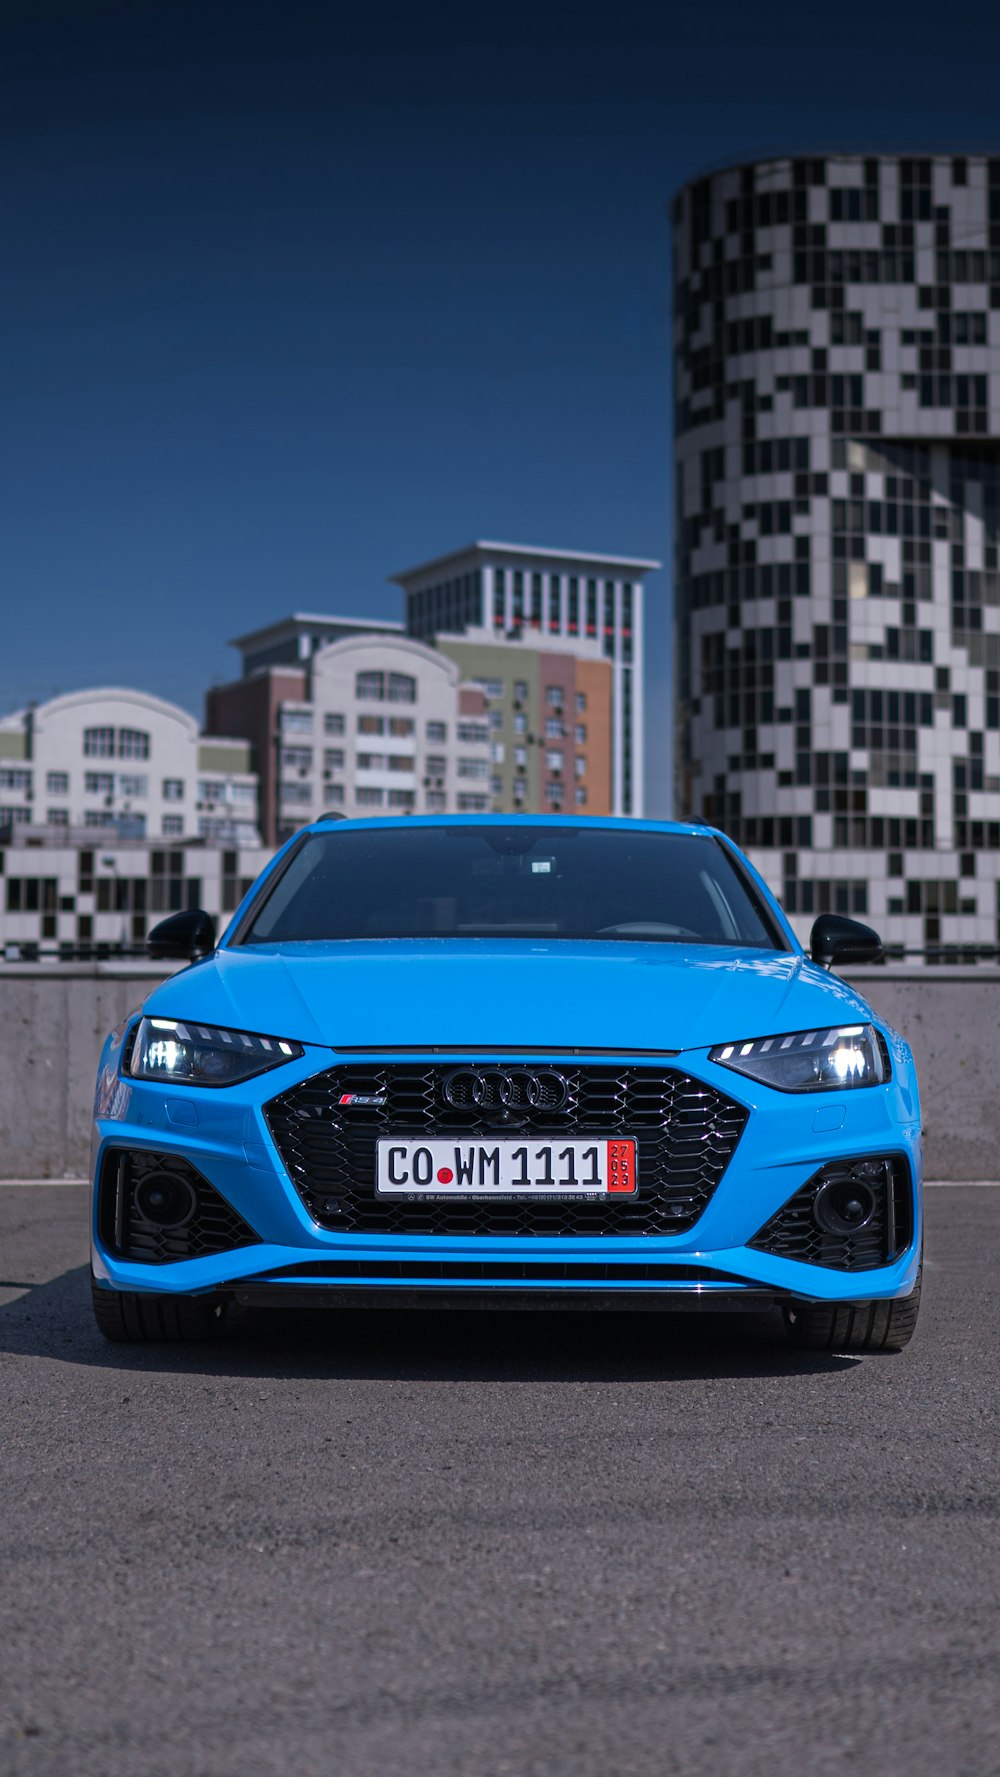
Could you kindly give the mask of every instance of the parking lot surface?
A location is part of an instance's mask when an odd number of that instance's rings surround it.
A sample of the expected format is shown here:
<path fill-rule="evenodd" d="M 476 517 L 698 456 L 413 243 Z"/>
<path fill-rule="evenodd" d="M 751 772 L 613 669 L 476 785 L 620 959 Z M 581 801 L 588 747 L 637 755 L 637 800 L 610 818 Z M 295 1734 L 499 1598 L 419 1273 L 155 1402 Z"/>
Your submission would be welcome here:
<path fill-rule="evenodd" d="M 997 1375 L 1000 1338 L 1000 1190 L 951 1188 L 929 1192 L 924 1306 L 915 1342 L 900 1356 L 862 1359 L 792 1354 L 770 1319 L 637 1315 L 246 1314 L 214 1348 L 108 1347 L 93 1327 L 87 1291 L 84 1191 L 78 1187 L 0 1187 L 0 1771 L 20 1774 L 353 1777 L 591 1777 L 677 1773 L 993 1777 L 1000 1768 L 1000 1507 Z"/>

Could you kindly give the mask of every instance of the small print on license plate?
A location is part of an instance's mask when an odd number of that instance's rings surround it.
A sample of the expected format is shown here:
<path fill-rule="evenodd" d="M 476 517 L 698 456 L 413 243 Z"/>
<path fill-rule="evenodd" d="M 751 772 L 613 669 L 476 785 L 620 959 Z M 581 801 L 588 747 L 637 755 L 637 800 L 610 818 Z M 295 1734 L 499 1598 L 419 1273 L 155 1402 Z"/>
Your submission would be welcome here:
<path fill-rule="evenodd" d="M 402 1195 L 509 1196 L 581 1196 L 634 1195 L 637 1189 L 636 1144 L 633 1139 L 595 1137 L 542 1142 L 513 1138 L 458 1143 L 453 1139 L 380 1139 L 377 1145 L 377 1193 Z"/>

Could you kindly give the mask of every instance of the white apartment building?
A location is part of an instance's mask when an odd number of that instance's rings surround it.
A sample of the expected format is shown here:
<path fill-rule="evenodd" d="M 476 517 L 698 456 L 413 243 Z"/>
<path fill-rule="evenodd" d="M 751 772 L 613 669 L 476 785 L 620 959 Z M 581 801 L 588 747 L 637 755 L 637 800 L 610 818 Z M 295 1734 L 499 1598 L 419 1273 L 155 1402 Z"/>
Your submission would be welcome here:
<path fill-rule="evenodd" d="M 482 689 L 463 682 L 458 665 L 442 653 L 385 626 L 375 633 L 357 634 L 298 653 L 296 626 L 318 620 L 291 618 L 272 628 L 283 636 L 289 661 L 261 663 L 241 679 L 208 692 L 207 725 L 245 733 L 261 780 L 264 836 L 278 844 L 323 812 L 340 812 L 351 817 L 438 812 L 487 812 L 490 808 L 490 735 Z M 257 646 L 261 632 L 246 640 Z"/>
<path fill-rule="evenodd" d="M 96 841 L 200 838 L 250 847 L 259 843 L 257 778 L 250 768 L 248 742 L 221 736 L 201 737 L 196 720 L 181 708 L 142 691 L 119 688 L 100 688 L 71 693 L 0 719 L 0 832 L 19 838 L 34 829 L 90 833 Z"/>
<path fill-rule="evenodd" d="M 436 652 L 401 636 L 353 637 L 320 650 L 312 660 L 310 701 L 284 704 L 281 711 L 279 836 L 328 809 L 356 816 L 440 811 L 483 812 L 489 809 L 489 736 L 481 693 L 471 687 L 460 693 L 459 668 Z"/>

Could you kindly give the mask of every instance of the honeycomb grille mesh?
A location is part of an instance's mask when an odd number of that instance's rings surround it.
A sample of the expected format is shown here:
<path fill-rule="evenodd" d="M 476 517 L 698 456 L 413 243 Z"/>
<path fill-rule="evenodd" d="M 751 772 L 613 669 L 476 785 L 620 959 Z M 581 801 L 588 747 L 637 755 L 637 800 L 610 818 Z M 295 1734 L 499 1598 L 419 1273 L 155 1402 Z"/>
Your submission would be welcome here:
<path fill-rule="evenodd" d="M 259 1242 L 259 1236 L 195 1167 L 177 1156 L 137 1150 L 109 1152 L 102 1170 L 98 1210 L 101 1239 L 109 1251 L 129 1260 L 158 1264 L 209 1256 Z M 139 1186 L 164 1175 L 183 1181 L 193 1193 L 194 1209 L 188 1220 L 173 1228 L 162 1228 L 145 1216 L 135 1195 Z"/>
<path fill-rule="evenodd" d="M 821 1187 L 852 1179 L 852 1161 L 830 1163 L 819 1170 L 760 1230 L 748 1244 L 753 1249 L 800 1262 L 853 1272 L 875 1269 L 888 1263 L 911 1243 L 913 1224 L 912 1192 L 907 1165 L 898 1158 L 888 1157 L 880 1162 L 880 1176 L 872 1176 L 873 1162 L 869 1157 L 858 1163 L 866 1169 L 864 1182 L 872 1189 L 876 1207 L 870 1220 L 854 1233 L 842 1234 L 827 1232 L 818 1226 L 812 1210 Z"/>
<path fill-rule="evenodd" d="M 284 1164 L 310 1215 L 325 1229 L 371 1233 L 620 1236 L 678 1234 L 692 1228 L 713 1195 L 747 1121 L 747 1110 L 716 1090 L 679 1071 L 641 1067 L 567 1066 L 558 1069 L 568 1088 L 561 1110 L 546 1104 L 517 1106 L 517 1124 L 504 1126 L 494 1105 L 447 1105 L 441 1088 L 453 1065 L 375 1065 L 330 1069 L 290 1089 L 263 1107 L 266 1121 Z M 638 1194 L 630 1199 L 573 1201 L 436 1199 L 423 1202 L 375 1197 L 376 1141 L 388 1135 L 498 1138 L 505 1135 L 568 1136 L 592 1132 L 637 1138 Z M 341 1106 L 342 1096 L 385 1099 L 380 1106 Z"/>

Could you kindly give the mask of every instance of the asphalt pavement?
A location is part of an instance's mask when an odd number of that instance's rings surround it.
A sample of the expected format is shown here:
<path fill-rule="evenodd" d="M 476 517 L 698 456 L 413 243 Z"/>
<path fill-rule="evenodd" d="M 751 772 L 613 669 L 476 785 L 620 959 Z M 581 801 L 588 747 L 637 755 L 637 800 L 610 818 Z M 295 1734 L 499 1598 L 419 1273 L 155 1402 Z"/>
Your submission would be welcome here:
<path fill-rule="evenodd" d="M 88 1297 L 82 1189 L 0 1186 L 0 1764 L 4 1777 L 125 1772 L 134 1777 L 617 1777 L 622 1774 L 740 1777 L 995 1777 L 1000 1770 L 1000 1513 L 997 1366 L 1000 1323 L 1000 1189 L 930 1191 L 924 1302 L 917 1336 L 903 1355 L 860 1359 L 792 1354 L 770 1319 L 637 1315 L 246 1314 L 214 1348 L 111 1348 L 95 1332 Z"/>

